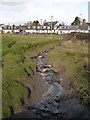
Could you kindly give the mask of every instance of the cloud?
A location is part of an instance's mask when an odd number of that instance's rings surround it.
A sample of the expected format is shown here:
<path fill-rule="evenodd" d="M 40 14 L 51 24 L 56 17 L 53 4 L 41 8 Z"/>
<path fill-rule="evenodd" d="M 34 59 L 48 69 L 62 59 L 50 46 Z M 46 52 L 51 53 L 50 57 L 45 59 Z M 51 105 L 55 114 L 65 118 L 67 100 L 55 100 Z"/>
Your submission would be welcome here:
<path fill-rule="evenodd" d="M 33 0 L 0 0 L 0 4 L 4 6 L 15 6 L 24 4 L 28 2 L 31 2 Z"/>
<path fill-rule="evenodd" d="M 76 16 L 82 13 L 83 13 L 83 16 L 82 17 L 87 19 L 87 12 L 88 2 L 85 2 L 89 0 L 73 0 L 75 1 L 67 0 L 61 0 L 63 1 L 59 0 L 17 0 L 19 1 L 15 0 L 0 0 L 1 4 L 0 5 L 0 13 L 1 21 L 12 22 L 17 21 L 15 22 L 21 21 L 36 20 L 36 19 L 40 20 L 42 17 L 43 21 L 44 19 L 51 20 L 50 16 L 52 15 L 55 17 L 52 19 L 56 20 L 67 21 L 71 22 L 74 18 Z M 84 2 L 81 2 L 82 1 Z"/>
<path fill-rule="evenodd" d="M 31 1 L 32 0 L 0 0 L 1 3 L 21 3 L 22 2 L 23 3 Z"/>
<path fill-rule="evenodd" d="M 58 2 L 62 2 L 71 3 L 77 3 L 80 2 L 78 3 L 82 2 L 80 3 L 84 2 L 88 2 L 88 0 L 56 0 Z M 49 0 L 54 2 L 55 0 Z M 46 1 L 47 1 L 48 0 L 46 0 Z"/>
<path fill-rule="evenodd" d="M 55 3 L 53 2 L 61 3 L 65 3 L 63 2 L 68 3 L 76 3 L 80 2 L 78 3 L 82 2 L 80 3 L 85 2 L 89 2 L 89 0 L 0 0 L 1 3 L 20 3 L 31 2 L 32 1 L 37 2 L 50 3 Z"/>
<path fill-rule="evenodd" d="M 82 2 L 80 3 L 84 2 L 88 2 L 90 0 L 34 0 L 36 1 L 46 3 L 56 3 L 54 2 L 61 3 L 79 3 Z"/>
<path fill-rule="evenodd" d="M 11 2 L 10 3 L 11 0 L 8 2 L 8 0 L 3 1 L 5 0 L 1 1 L 0 2 L 1 2 L 0 5 L 0 10 L 2 13 L 5 12 L 11 12 L 9 13 L 15 12 L 15 15 L 17 11 L 18 12 L 24 11 L 27 6 L 26 5 L 27 1 L 26 3 L 27 0 L 24 0 L 22 3 L 21 0 L 17 2 L 14 1 L 14 0 Z M 5 3 L 5 1 L 6 1 L 6 2 Z"/>

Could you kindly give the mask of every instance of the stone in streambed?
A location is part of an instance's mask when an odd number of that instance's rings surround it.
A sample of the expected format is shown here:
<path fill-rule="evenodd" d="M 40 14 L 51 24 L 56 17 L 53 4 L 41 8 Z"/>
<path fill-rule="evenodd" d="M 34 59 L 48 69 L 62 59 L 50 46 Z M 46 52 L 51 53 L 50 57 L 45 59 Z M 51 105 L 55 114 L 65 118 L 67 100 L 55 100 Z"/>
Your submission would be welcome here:
<path fill-rule="evenodd" d="M 43 72 L 47 72 L 51 70 L 48 68 L 46 68 L 41 71 Z"/>
<path fill-rule="evenodd" d="M 47 68 L 51 68 L 51 65 L 45 64 L 45 66 L 43 67 Z"/>
<path fill-rule="evenodd" d="M 37 59 L 44 58 L 46 57 L 39 55 L 37 58 Z"/>

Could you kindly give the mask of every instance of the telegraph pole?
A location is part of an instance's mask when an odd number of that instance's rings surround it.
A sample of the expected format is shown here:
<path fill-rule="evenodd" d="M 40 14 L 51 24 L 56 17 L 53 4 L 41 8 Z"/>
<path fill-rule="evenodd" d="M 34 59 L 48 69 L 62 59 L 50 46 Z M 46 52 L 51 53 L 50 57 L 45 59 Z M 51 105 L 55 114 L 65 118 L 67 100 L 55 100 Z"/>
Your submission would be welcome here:
<path fill-rule="evenodd" d="M 82 23 L 82 14 L 79 14 L 80 24 Z M 81 16 L 81 17 L 80 18 L 80 16 Z"/>
<path fill-rule="evenodd" d="M 41 20 L 41 29 L 42 27 L 42 18 Z"/>
<path fill-rule="evenodd" d="M 52 37 L 52 26 L 53 16 L 51 16 L 51 39 Z"/>

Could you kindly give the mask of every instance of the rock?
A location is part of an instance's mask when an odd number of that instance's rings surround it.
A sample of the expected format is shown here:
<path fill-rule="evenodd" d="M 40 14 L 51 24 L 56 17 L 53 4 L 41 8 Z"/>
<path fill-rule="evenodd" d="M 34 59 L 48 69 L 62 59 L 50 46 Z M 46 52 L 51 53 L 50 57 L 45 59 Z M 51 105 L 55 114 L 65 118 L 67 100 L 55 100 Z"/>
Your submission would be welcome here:
<path fill-rule="evenodd" d="M 60 78 L 60 82 L 61 81 L 64 79 Z"/>
<path fill-rule="evenodd" d="M 43 57 L 41 55 L 37 57 L 39 58 L 36 59 L 39 59 Z"/>
<path fill-rule="evenodd" d="M 78 63 L 78 60 L 75 60 L 74 63 Z"/>
<path fill-rule="evenodd" d="M 51 105 L 52 104 L 51 101 L 47 101 L 49 102 L 47 103 Z"/>
<path fill-rule="evenodd" d="M 43 77 L 45 78 L 47 75 L 48 74 L 44 73 L 40 72 L 39 74 Z"/>
<path fill-rule="evenodd" d="M 37 65 L 36 66 L 36 72 L 41 72 L 41 67 Z"/>
<path fill-rule="evenodd" d="M 46 68 L 41 71 L 43 72 L 47 72 L 51 70 L 48 68 Z"/>
<path fill-rule="evenodd" d="M 47 65 L 46 63 L 45 67 L 51 68 L 51 65 Z"/>
<path fill-rule="evenodd" d="M 70 40 L 69 39 L 68 44 L 71 44 L 73 42 Z"/>
<path fill-rule="evenodd" d="M 50 69 L 54 72 L 57 73 L 58 73 L 58 70 L 53 68 Z"/>
<path fill-rule="evenodd" d="M 59 113 L 59 111 L 57 107 L 58 106 L 53 106 L 50 108 L 50 112 L 55 114 L 58 113 Z"/>
<path fill-rule="evenodd" d="M 54 79 L 54 82 L 60 83 L 60 80 L 58 79 Z"/>
<path fill-rule="evenodd" d="M 60 97 L 61 96 L 57 97 L 53 100 L 55 100 L 55 102 L 59 103 L 60 101 Z"/>

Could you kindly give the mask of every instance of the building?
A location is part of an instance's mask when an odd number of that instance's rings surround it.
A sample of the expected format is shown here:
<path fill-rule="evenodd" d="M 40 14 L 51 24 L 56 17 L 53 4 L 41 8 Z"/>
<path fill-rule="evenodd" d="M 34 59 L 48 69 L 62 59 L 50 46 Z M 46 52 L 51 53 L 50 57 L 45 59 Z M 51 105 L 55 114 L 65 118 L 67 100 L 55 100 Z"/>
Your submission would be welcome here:
<path fill-rule="evenodd" d="M 88 29 L 90 33 L 90 0 L 88 3 L 88 24 L 87 22 L 88 25 Z"/>
<path fill-rule="evenodd" d="M 22 33 L 26 31 L 27 27 L 28 26 L 22 25 L 24 26 L 19 26 L 19 32 Z"/>

